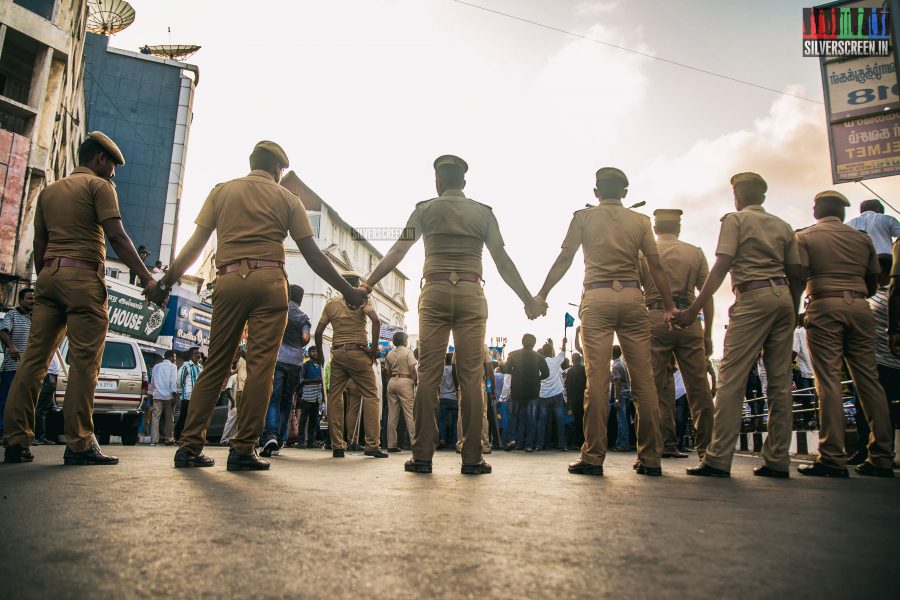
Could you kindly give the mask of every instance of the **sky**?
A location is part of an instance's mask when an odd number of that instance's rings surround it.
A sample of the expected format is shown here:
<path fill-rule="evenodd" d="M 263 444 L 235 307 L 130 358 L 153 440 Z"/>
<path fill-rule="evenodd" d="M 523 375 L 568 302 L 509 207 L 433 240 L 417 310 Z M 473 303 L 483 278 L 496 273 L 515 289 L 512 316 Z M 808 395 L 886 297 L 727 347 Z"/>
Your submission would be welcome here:
<path fill-rule="evenodd" d="M 111 46 L 133 50 L 170 41 L 203 46 L 189 61 L 199 67 L 179 226 L 178 248 L 189 238 L 201 203 L 214 184 L 246 174 L 249 151 L 261 139 L 273 139 L 284 147 L 297 174 L 354 227 L 402 227 L 416 203 L 435 196 L 432 162 L 440 154 L 454 153 L 468 161 L 466 195 L 493 207 L 508 249 L 531 292 L 537 292 L 556 256 L 573 212 L 593 200 L 594 172 L 604 165 L 623 169 L 631 181 L 626 203 L 647 202 L 639 211 L 649 215 L 657 208 L 684 209 L 682 239 L 703 248 L 711 266 L 721 217 L 734 209 L 729 179 L 735 172 L 757 171 L 769 182 L 766 209 L 797 228 L 812 224 L 812 197 L 824 189 L 838 189 L 854 202 L 847 218 L 857 214 L 856 204 L 872 195 L 858 184 L 832 184 L 818 59 L 801 56 L 801 9 L 809 4 L 791 0 L 739 1 L 473 0 L 469 3 L 662 58 L 811 99 L 807 101 L 681 67 L 447 0 L 268 0 L 254 4 L 232 0 L 133 0 L 136 22 L 111 40 Z M 487 337 L 507 337 L 514 349 L 525 331 L 560 343 L 566 311 L 576 315 L 584 270 L 581 255 L 550 295 L 548 316 L 529 322 L 516 295 L 503 283 L 485 251 L 485 288 L 489 306 Z M 399 267 L 410 277 L 407 293 L 409 331 L 417 331 L 416 304 L 424 251 L 419 242 Z M 715 356 L 720 356 L 728 307 L 734 298 L 727 283 L 716 296 Z M 898 197 L 900 182 L 887 178 L 866 182 L 889 200 Z M 373 242 L 384 252 L 390 241 Z"/>

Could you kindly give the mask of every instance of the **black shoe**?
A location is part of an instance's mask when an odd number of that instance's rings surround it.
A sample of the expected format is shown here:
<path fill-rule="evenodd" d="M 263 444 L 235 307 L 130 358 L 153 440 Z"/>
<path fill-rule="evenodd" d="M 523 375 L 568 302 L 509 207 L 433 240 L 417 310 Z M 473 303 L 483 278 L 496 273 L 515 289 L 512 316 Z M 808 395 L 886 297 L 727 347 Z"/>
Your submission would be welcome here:
<path fill-rule="evenodd" d="M 168 446 L 172 446 L 175 445 L 175 441 L 173 440 L 166 440 L 164 445 Z M 227 445 L 227 441 L 223 443 L 225 444 L 223 445 Z"/>
<path fill-rule="evenodd" d="M 34 458 L 29 449 L 17 444 L 6 446 L 4 456 L 4 463 L 18 463 L 33 462 Z"/>
<path fill-rule="evenodd" d="M 516 442 L 512 441 L 505 445 L 503 449 L 508 452 L 516 449 Z"/>
<path fill-rule="evenodd" d="M 455 452 L 458 454 L 461 454 L 461 448 L 456 448 Z"/>
<path fill-rule="evenodd" d="M 695 467 L 686 469 L 687 475 L 697 476 L 723 478 L 730 478 L 730 472 L 709 466 L 702 463 Z"/>
<path fill-rule="evenodd" d="M 534 451 L 537 452 L 543 451 L 545 449 L 541 446 L 538 446 L 534 448 Z"/>
<path fill-rule="evenodd" d="M 229 452 L 227 463 L 227 471 L 244 471 L 267 470 L 271 467 L 269 461 L 261 459 L 254 448 L 250 453 L 240 453 L 232 448 Z"/>
<path fill-rule="evenodd" d="M 67 447 L 64 453 L 64 465 L 113 465 L 118 464 L 119 460 L 117 457 L 104 454 L 97 443 L 93 443 L 89 450 L 81 452 L 73 452 Z"/>
<path fill-rule="evenodd" d="M 214 466 L 215 462 L 213 458 L 207 456 L 202 453 L 195 455 L 183 448 L 179 448 L 176 452 L 174 458 L 174 465 L 176 468 L 199 467 L 210 467 Z"/>
<path fill-rule="evenodd" d="M 785 471 L 780 471 L 772 469 L 764 465 L 760 467 L 754 468 L 753 472 L 755 476 L 787 479 L 790 477 L 789 472 Z"/>
<path fill-rule="evenodd" d="M 345 452 L 342 448 L 338 450 L 333 450 L 332 454 L 334 459 L 335 458 L 344 458 L 345 456 Z"/>
<path fill-rule="evenodd" d="M 476 464 L 462 464 L 461 469 L 461 474 L 468 475 L 489 474 L 493 471 L 491 465 L 482 460 Z"/>
<path fill-rule="evenodd" d="M 638 464 L 635 469 L 636 473 L 640 475 L 653 476 L 662 476 L 662 471 L 661 467 L 647 467 L 642 464 Z"/>
<path fill-rule="evenodd" d="M 564 452 L 568 451 L 568 447 L 566 446 L 562 446 L 558 447 L 558 449 L 559 451 Z"/>
<path fill-rule="evenodd" d="M 366 450 L 364 453 L 365 456 L 370 456 L 376 458 L 387 458 L 389 454 L 379 449 L 374 450 Z"/>
<path fill-rule="evenodd" d="M 432 473 L 432 461 L 427 461 L 415 459 L 410 459 L 405 462 L 404 469 L 406 472 L 423 473 Z"/>
<path fill-rule="evenodd" d="M 363 449 L 359 444 L 355 443 L 354 443 L 349 446 L 348 450 L 352 452 L 359 451 L 363 450 Z"/>
<path fill-rule="evenodd" d="M 609 450 L 612 452 L 628 452 L 628 448 L 623 446 L 616 446 L 612 448 Z"/>
<path fill-rule="evenodd" d="M 892 468 L 877 467 L 867 461 L 857 466 L 856 465 L 855 470 L 858 474 L 866 476 L 871 476 L 885 478 L 894 478 L 894 473 Z"/>
<path fill-rule="evenodd" d="M 678 450 L 673 451 L 666 451 L 661 454 L 662 458 L 679 459 L 684 459 L 688 458 L 688 455 Z"/>
<path fill-rule="evenodd" d="M 274 438 L 269 440 L 265 443 L 261 452 L 260 451 L 260 456 L 269 458 L 275 452 L 279 451 L 279 444 Z"/>
<path fill-rule="evenodd" d="M 572 474 L 586 475 L 599 476 L 603 476 L 603 465 L 593 465 L 585 462 L 579 459 L 579 460 L 568 465 L 568 472 Z"/>
<path fill-rule="evenodd" d="M 530 453 L 534 452 L 534 448 L 526 447 L 525 450 L 526 453 Z"/>
<path fill-rule="evenodd" d="M 868 455 L 867 451 L 856 451 L 847 461 L 847 466 L 853 466 L 860 465 L 866 462 Z"/>
<path fill-rule="evenodd" d="M 395 448 L 389 448 L 388 447 L 387 452 L 392 453 L 400 453 L 401 451 L 402 450 L 398 447 L 393 447 Z"/>
<path fill-rule="evenodd" d="M 315 443 L 311 442 L 307 442 L 305 447 L 308 449 L 312 449 L 317 447 Z M 298 448 L 300 447 L 298 443 Z"/>
<path fill-rule="evenodd" d="M 841 478 L 849 478 L 849 471 L 845 468 L 841 469 L 830 467 L 819 462 L 816 462 L 811 465 L 802 465 L 797 468 L 798 472 L 803 475 L 810 476 Z"/>

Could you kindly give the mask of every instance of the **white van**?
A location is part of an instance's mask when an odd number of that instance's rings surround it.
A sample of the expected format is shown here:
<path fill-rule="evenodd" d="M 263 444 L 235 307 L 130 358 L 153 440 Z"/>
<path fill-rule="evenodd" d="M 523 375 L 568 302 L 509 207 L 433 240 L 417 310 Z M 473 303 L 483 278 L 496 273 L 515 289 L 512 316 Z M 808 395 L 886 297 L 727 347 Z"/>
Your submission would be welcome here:
<path fill-rule="evenodd" d="M 108 444 L 111 435 L 121 436 L 123 445 L 134 445 L 138 440 L 138 430 L 143 417 L 142 404 L 148 393 L 148 376 L 144 358 L 138 340 L 109 334 L 106 339 L 99 375 L 95 392 L 93 417 L 96 436 L 101 445 Z M 69 374 L 68 339 L 64 339 L 59 349 L 64 363 L 58 378 L 55 399 L 58 407 L 62 407 Z M 61 433 L 62 419 L 58 418 L 52 419 L 54 426 L 51 434 Z M 48 417 L 48 430 L 52 425 Z"/>

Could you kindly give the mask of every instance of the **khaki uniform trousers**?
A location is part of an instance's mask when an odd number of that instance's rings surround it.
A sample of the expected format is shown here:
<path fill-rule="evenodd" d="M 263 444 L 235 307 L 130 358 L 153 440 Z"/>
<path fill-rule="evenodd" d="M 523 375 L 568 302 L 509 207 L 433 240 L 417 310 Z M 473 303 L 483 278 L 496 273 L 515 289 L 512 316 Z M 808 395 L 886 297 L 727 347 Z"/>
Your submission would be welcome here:
<path fill-rule="evenodd" d="M 415 435 L 415 423 L 413 415 L 415 391 L 413 381 L 405 377 L 392 377 L 387 381 L 388 420 L 387 443 L 388 448 L 399 448 L 397 432 L 401 408 L 402 410 L 411 441 Z"/>
<path fill-rule="evenodd" d="M 68 377 L 63 409 L 66 444 L 72 452 L 86 451 L 92 446 L 94 397 L 108 325 L 107 290 L 103 276 L 97 271 L 67 267 L 42 270 L 35 285 L 35 301 L 28 344 L 10 389 L 4 415 L 6 443 L 29 447 L 34 436 L 35 412 L 40 390 L 53 355 L 65 335 L 68 335 Z"/>
<path fill-rule="evenodd" d="M 674 353 L 681 373 L 688 399 L 688 403 L 697 433 L 695 447 L 701 461 L 711 440 L 713 421 L 713 402 L 706 374 L 707 361 L 702 328 L 698 320 L 686 329 L 667 331 L 662 310 L 650 310 L 649 314 L 651 325 L 651 361 L 660 404 L 660 427 L 664 451 L 677 451 L 675 412 L 674 381 L 671 391 L 667 389 L 670 378 L 668 369 L 671 357 Z"/>
<path fill-rule="evenodd" d="M 741 424 L 748 376 L 761 348 L 767 376 L 767 402 L 769 411 L 766 437 L 762 453 L 765 464 L 771 469 L 784 472 L 789 470 L 790 464 L 789 452 L 792 428 L 791 368 L 794 330 L 796 318 L 792 297 L 788 286 L 776 286 L 752 290 L 739 296 L 730 309 L 730 319 L 724 342 L 723 358 L 719 369 L 718 396 L 714 412 L 714 431 L 702 463 L 721 470 L 730 471 Z"/>
<path fill-rule="evenodd" d="M 327 392 L 327 413 L 332 449 L 338 450 L 348 448 L 344 436 L 344 407 L 343 392 L 352 381 L 356 388 L 349 390 L 347 418 L 351 443 L 357 443 L 359 411 L 362 410 L 364 425 L 366 450 L 377 450 L 380 446 L 380 426 L 381 404 L 371 357 L 363 350 L 352 350 L 334 349 L 332 353 L 330 386 Z"/>
<path fill-rule="evenodd" d="M 481 440 L 483 453 L 491 451 L 490 443 L 488 417 L 487 416 L 488 400 L 486 391 L 482 385 L 483 412 L 483 422 Z M 463 400 L 461 392 L 458 396 L 458 405 L 459 407 L 457 429 L 457 449 L 461 451 L 463 438 L 462 429 L 462 406 Z"/>
<path fill-rule="evenodd" d="M 247 373 L 242 400 L 237 403 L 237 431 L 229 440 L 230 446 L 237 452 L 246 454 L 254 451 L 261 435 L 272 390 L 277 355 L 287 321 L 287 284 L 284 272 L 279 268 L 262 268 L 250 270 L 246 268 L 246 277 L 241 276 L 244 270 L 218 275 L 212 298 L 212 319 L 210 327 L 209 356 L 193 389 L 179 446 L 194 454 L 201 452 L 206 440 L 206 431 L 224 383 L 229 375 L 246 325 L 248 333 L 246 354 Z"/>
<path fill-rule="evenodd" d="M 482 397 L 484 366 L 484 341 L 488 309 L 482 286 L 474 282 L 460 281 L 455 285 L 448 281 L 426 283 L 419 297 L 419 384 L 416 391 L 414 410 L 416 433 L 413 440 L 413 457 L 418 460 L 431 461 L 438 442 L 438 422 L 439 392 L 450 333 L 453 332 L 459 388 L 462 396 L 461 410 L 463 439 L 461 450 L 463 464 L 478 464 L 482 459 L 481 436 L 484 424 L 484 405 Z"/>
<path fill-rule="evenodd" d="M 618 291 L 612 288 L 599 288 L 585 291 L 582 297 L 580 312 L 587 380 L 585 396 L 584 429 L 585 440 L 581 452 L 581 460 L 591 465 L 602 465 L 607 451 L 607 422 L 609 411 L 610 364 L 614 333 L 618 337 L 629 373 L 632 396 L 636 411 L 636 425 L 638 458 L 645 467 L 659 467 L 661 463 L 662 442 L 659 427 L 659 403 L 656 389 L 653 383 L 650 352 L 650 323 L 642 292 L 637 288 L 623 288 Z"/>
<path fill-rule="evenodd" d="M 885 392 L 879 382 L 875 357 L 875 322 L 868 303 L 865 299 L 849 297 L 845 298 L 824 298 L 810 302 L 807 309 L 807 337 L 812 360 L 820 411 L 820 427 L 819 462 L 827 466 L 841 469 L 846 467 L 845 440 L 846 426 L 841 388 L 842 359 L 846 361 L 871 431 L 868 442 L 869 462 L 878 467 L 893 468 L 893 434 Z"/>

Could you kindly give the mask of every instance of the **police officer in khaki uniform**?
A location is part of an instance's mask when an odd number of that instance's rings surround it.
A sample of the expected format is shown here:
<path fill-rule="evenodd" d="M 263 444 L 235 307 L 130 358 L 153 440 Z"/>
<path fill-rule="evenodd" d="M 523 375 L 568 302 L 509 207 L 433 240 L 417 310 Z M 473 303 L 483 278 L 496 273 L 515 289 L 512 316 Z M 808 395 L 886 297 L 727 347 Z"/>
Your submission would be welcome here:
<path fill-rule="evenodd" d="M 444 155 L 434 161 L 438 197 L 417 204 L 407 224 L 409 235 L 398 240 L 372 273 L 364 287 L 372 287 L 395 268 L 418 239 L 424 238 L 425 249 L 424 284 L 419 301 L 419 379 L 414 406 L 416 433 L 413 442 L 413 458 L 405 463 L 406 471 L 430 474 L 437 442 L 438 393 L 442 377 L 449 336 L 453 333 L 460 390 L 463 396 L 462 412 L 463 436 L 461 473 L 466 474 L 491 473 L 491 467 L 482 458 L 481 436 L 483 425 L 483 347 L 488 310 L 482 286 L 482 249 L 487 246 L 502 278 L 526 305 L 532 300 L 515 266 L 505 250 L 497 221 L 490 207 L 467 198 L 463 192 L 468 164 L 458 156 Z"/>
<path fill-rule="evenodd" d="M 661 441 L 658 418 L 659 408 L 657 392 L 653 383 L 650 352 L 650 323 L 639 281 L 639 260 L 641 252 L 645 256 L 650 275 L 660 291 L 663 322 L 667 324 L 675 310 L 669 285 L 661 266 L 649 218 L 621 206 L 629 184 L 624 172 L 616 168 L 604 167 L 596 172 L 595 196 L 600 200 L 600 205 L 575 212 L 559 254 L 534 302 L 537 306 L 544 304 L 547 295 L 568 269 L 578 248 L 583 246 L 585 265 L 584 290 L 580 307 L 581 331 L 584 346 L 587 381 L 584 420 L 584 442 L 579 460 L 569 465 L 569 473 L 603 476 L 602 466 L 607 450 L 607 428 L 610 364 L 614 334 L 618 336 L 631 378 L 632 393 L 637 415 L 636 419 L 638 459 L 634 469 L 641 475 L 661 475 Z"/>
<path fill-rule="evenodd" d="M 843 223 L 849 201 L 837 191 L 823 191 L 815 196 L 814 213 L 817 223 L 799 232 L 797 237 L 803 277 L 807 284 L 806 329 L 820 409 L 820 432 L 819 457 L 814 464 L 800 466 L 798 470 L 803 475 L 846 478 L 845 429 L 841 380 L 843 361 L 846 361 L 871 431 L 866 462 L 855 468 L 860 474 L 893 478 L 893 434 L 885 392 L 879 382 L 875 359 L 875 324 L 867 298 L 876 292 L 880 267 L 873 243 L 869 236 Z"/>
<path fill-rule="evenodd" d="M 731 307 L 718 383 L 718 400 L 715 407 L 713 436 L 700 465 L 687 471 L 692 475 L 715 477 L 729 477 L 741 420 L 747 377 L 762 347 L 767 375 L 768 433 L 763 450 L 764 465 L 753 470 L 756 476 L 789 478 L 789 451 L 792 426 L 791 367 L 793 337 L 802 288 L 796 239 L 790 225 L 762 209 L 768 184 L 757 173 L 740 173 L 731 178 L 737 212 L 727 214 L 723 218 L 716 254 L 717 260 L 699 295 L 690 306 L 675 317 L 679 326 L 690 327 L 702 307 L 707 305 L 730 271 L 737 302 Z"/>
<path fill-rule="evenodd" d="M 415 422 L 413 414 L 415 386 L 417 382 L 416 360 L 412 351 L 407 347 L 408 337 L 405 332 L 396 332 L 393 337 L 394 350 L 388 353 L 385 359 L 386 372 L 389 379 L 387 384 L 388 422 L 387 440 L 388 452 L 400 452 L 397 433 L 400 411 L 403 411 L 407 429 L 411 441 L 415 436 Z"/>
<path fill-rule="evenodd" d="M 351 308 L 343 297 L 335 297 L 326 302 L 315 333 L 317 347 L 322 347 L 324 331 L 330 323 L 333 330 L 330 384 L 326 394 L 329 430 L 334 458 L 343 458 L 348 447 L 344 437 L 344 390 L 352 380 L 361 398 L 361 404 L 349 411 L 350 438 L 355 442 L 358 435 L 358 418 L 360 409 L 364 420 L 365 442 L 365 455 L 380 458 L 387 458 L 388 454 L 380 449 L 380 391 L 373 368 L 373 358 L 379 351 L 378 341 L 381 323 L 370 301 L 361 307 Z M 360 275 L 355 273 L 345 273 L 344 278 L 354 286 L 358 285 Z M 371 343 L 369 343 L 366 322 L 367 317 L 371 322 Z M 324 365 L 324 360 L 320 354 L 319 360 Z"/>
<path fill-rule="evenodd" d="M 31 462 L 30 445 L 34 436 L 35 409 L 40 389 L 53 354 L 64 336 L 68 336 L 69 375 L 63 408 L 66 445 L 64 460 L 66 465 L 117 464 L 117 458 L 103 454 L 94 438 L 92 417 L 94 396 L 108 324 L 107 293 L 104 276 L 106 254 L 105 235 L 118 256 L 138 277 L 147 290 L 154 289 L 155 283 L 122 225 L 116 192 L 112 181 L 117 167 L 125 164 L 121 151 L 109 137 L 97 131 L 90 133 L 79 149 L 79 165 L 70 176 L 49 185 L 39 195 L 35 212 L 34 262 L 38 275 L 29 341 L 11 388 L 5 410 L 5 463 Z"/>
<path fill-rule="evenodd" d="M 713 403 L 706 374 L 707 356 L 711 351 L 714 304 L 711 299 L 704 307 L 704 325 L 697 322 L 685 329 L 670 329 L 665 322 L 661 297 L 647 270 L 646 260 L 641 261 L 641 277 L 651 324 L 651 356 L 655 383 L 660 403 L 660 426 L 663 444 L 662 458 L 686 458 L 687 454 L 678 451 L 676 436 L 674 382 L 671 388 L 666 383 L 671 380 L 669 368 L 673 355 L 677 361 L 688 397 L 689 406 L 697 433 L 695 447 L 701 460 L 712 437 Z M 659 209 L 654 212 L 659 258 L 668 279 L 677 309 L 687 308 L 693 302 L 695 291 L 701 289 L 708 275 L 707 261 L 701 249 L 679 240 L 682 210 L 674 209 Z"/>
<path fill-rule="evenodd" d="M 238 404 L 238 425 L 236 434 L 231 437 L 227 469 L 235 471 L 269 469 L 269 462 L 260 458 L 256 451 L 273 385 L 275 362 L 287 319 L 287 282 L 284 270 L 284 238 L 290 234 L 313 271 L 354 303 L 362 304 L 366 298 L 365 290 L 352 288 L 339 274 L 318 247 L 304 207 L 297 196 L 278 185 L 283 169 L 288 167 L 288 159 L 281 147 L 269 140 L 257 143 L 250 157 L 251 172 L 246 176 L 217 185 L 208 196 L 196 220 L 196 230 L 162 279 L 151 299 L 161 300 L 168 290 L 199 257 L 214 230 L 218 240 L 216 260 L 218 273 L 212 298 L 213 311 L 208 358 L 193 390 L 187 419 L 174 461 L 176 467 L 210 467 L 215 461 L 202 453 L 208 425 L 223 384 L 228 377 L 246 325 L 247 331 L 247 377 L 242 401 Z"/>

